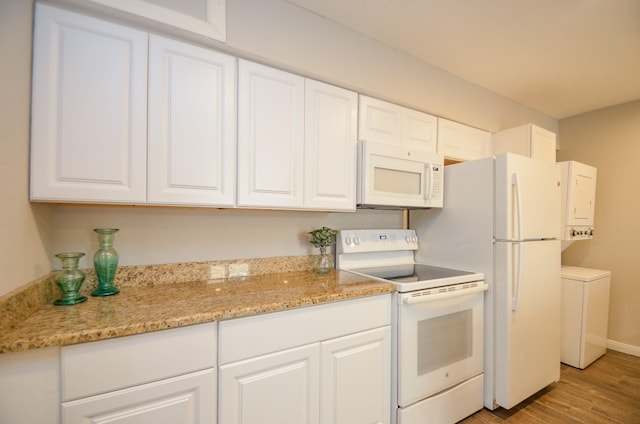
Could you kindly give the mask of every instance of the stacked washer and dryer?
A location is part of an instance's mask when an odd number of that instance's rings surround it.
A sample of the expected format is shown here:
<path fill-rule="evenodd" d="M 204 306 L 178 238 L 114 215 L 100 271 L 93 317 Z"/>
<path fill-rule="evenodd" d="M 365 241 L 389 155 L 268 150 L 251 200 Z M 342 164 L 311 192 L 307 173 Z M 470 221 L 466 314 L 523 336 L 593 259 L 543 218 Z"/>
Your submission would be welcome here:
<path fill-rule="evenodd" d="M 561 272 L 562 290 L 562 339 L 561 362 L 577 368 L 584 369 L 606 352 L 611 273 L 610 271 L 582 268 L 570 266 L 562 266 Z M 562 249 L 565 249 L 575 241 L 592 239 L 594 234 L 594 217 L 596 182 L 596 168 L 574 161 L 558 162 L 561 172 L 562 200 Z"/>

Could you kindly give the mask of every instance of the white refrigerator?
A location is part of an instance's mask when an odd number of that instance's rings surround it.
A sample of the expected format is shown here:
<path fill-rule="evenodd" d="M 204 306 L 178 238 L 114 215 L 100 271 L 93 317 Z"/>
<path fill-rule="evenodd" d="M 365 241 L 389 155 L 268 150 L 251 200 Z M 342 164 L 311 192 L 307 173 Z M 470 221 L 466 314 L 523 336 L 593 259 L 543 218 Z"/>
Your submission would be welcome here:
<path fill-rule="evenodd" d="M 548 385 L 559 380 L 561 344 L 560 209 L 560 174 L 555 164 L 508 153 L 489 158 L 445 166 L 444 208 L 437 210 L 415 210 L 410 213 L 410 227 L 416 230 L 420 246 L 415 256 L 416 262 L 483 272 L 490 287 L 485 296 L 485 314 L 484 319 L 485 341 L 484 361 L 485 369 L 484 406 L 492 410 L 499 406 L 509 409 Z"/>

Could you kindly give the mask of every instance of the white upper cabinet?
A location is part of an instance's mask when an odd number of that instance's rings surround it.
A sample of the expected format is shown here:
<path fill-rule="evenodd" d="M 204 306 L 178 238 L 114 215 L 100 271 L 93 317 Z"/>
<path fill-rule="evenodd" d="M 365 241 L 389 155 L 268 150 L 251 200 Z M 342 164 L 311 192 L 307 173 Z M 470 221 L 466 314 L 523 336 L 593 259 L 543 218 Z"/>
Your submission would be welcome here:
<path fill-rule="evenodd" d="M 235 83 L 236 73 L 236 61 L 234 57 L 203 48 L 157 36 L 151 35 L 149 45 L 149 73 L 148 194 L 148 202 L 158 204 L 177 204 L 231 206 L 235 205 L 236 145 Z"/>
<path fill-rule="evenodd" d="M 355 154 L 357 146 L 356 131 L 357 102 L 355 93 L 311 80 L 283 71 L 240 59 L 238 83 L 238 156 L 237 205 L 241 207 L 292 209 L 355 210 Z"/>
<path fill-rule="evenodd" d="M 424 150 L 435 153 L 437 144 L 437 117 L 381 100 L 361 95 L 359 102 L 359 130 L 358 138 L 361 140 L 374 141 L 389 144 L 401 145 L 405 147 Z"/>
<path fill-rule="evenodd" d="M 459 161 L 473 160 L 491 156 L 492 155 L 491 144 L 491 133 L 487 131 L 482 130 L 442 118 L 438 118 L 438 138 L 437 147 L 438 153 L 441 153 L 448 159 Z"/>
<path fill-rule="evenodd" d="M 525 156 L 550 162 L 556 162 L 556 134 L 552 132 L 532 124 L 526 124 L 521 126 L 497 132 L 492 135 L 492 150 L 494 155 L 509 152 Z"/>
<path fill-rule="evenodd" d="M 34 37 L 31 154 L 31 200 L 118 203 L 139 203 L 146 201 L 147 71 L 147 33 L 56 8 L 36 2 Z"/>
<path fill-rule="evenodd" d="M 303 204 L 304 119 L 304 78 L 300 76 L 244 60 L 239 60 L 238 93 L 238 170 L 237 205 L 242 206 L 288 208 L 301 208 Z"/>
<path fill-rule="evenodd" d="M 329 210 L 355 210 L 355 197 L 357 134 L 357 114 L 358 102 L 356 93 L 337 87 L 316 81 L 307 79 L 305 83 L 305 135 L 304 204 L 305 208 Z"/>

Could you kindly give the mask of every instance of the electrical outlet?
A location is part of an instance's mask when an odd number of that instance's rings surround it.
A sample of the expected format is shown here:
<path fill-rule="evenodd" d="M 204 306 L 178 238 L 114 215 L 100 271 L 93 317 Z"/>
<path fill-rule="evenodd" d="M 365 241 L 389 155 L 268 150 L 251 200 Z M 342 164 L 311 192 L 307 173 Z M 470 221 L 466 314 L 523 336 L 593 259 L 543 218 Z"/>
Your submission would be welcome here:
<path fill-rule="evenodd" d="M 225 267 L 222 265 L 211 265 L 210 268 L 209 275 L 209 279 L 218 279 L 225 278 Z"/>
<path fill-rule="evenodd" d="M 244 263 L 239 263 L 237 264 L 229 264 L 229 277 L 237 277 L 248 276 L 249 274 L 249 268 L 248 264 Z"/>

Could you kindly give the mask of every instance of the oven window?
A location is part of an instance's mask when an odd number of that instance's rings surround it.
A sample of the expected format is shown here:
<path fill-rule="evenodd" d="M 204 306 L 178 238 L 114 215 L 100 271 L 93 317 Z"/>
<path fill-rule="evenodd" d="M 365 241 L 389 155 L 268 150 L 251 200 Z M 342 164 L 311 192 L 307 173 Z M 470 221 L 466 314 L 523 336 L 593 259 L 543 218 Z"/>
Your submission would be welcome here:
<path fill-rule="evenodd" d="M 421 185 L 422 173 L 411 172 L 394 169 L 375 167 L 374 170 L 374 190 L 378 191 L 394 193 L 402 193 L 420 195 L 421 193 Z"/>
<path fill-rule="evenodd" d="M 418 375 L 422 375 L 473 356 L 473 339 L 472 328 L 473 322 L 472 309 L 458 312 L 417 322 L 417 344 L 418 348 L 417 361 L 417 367 Z"/>

